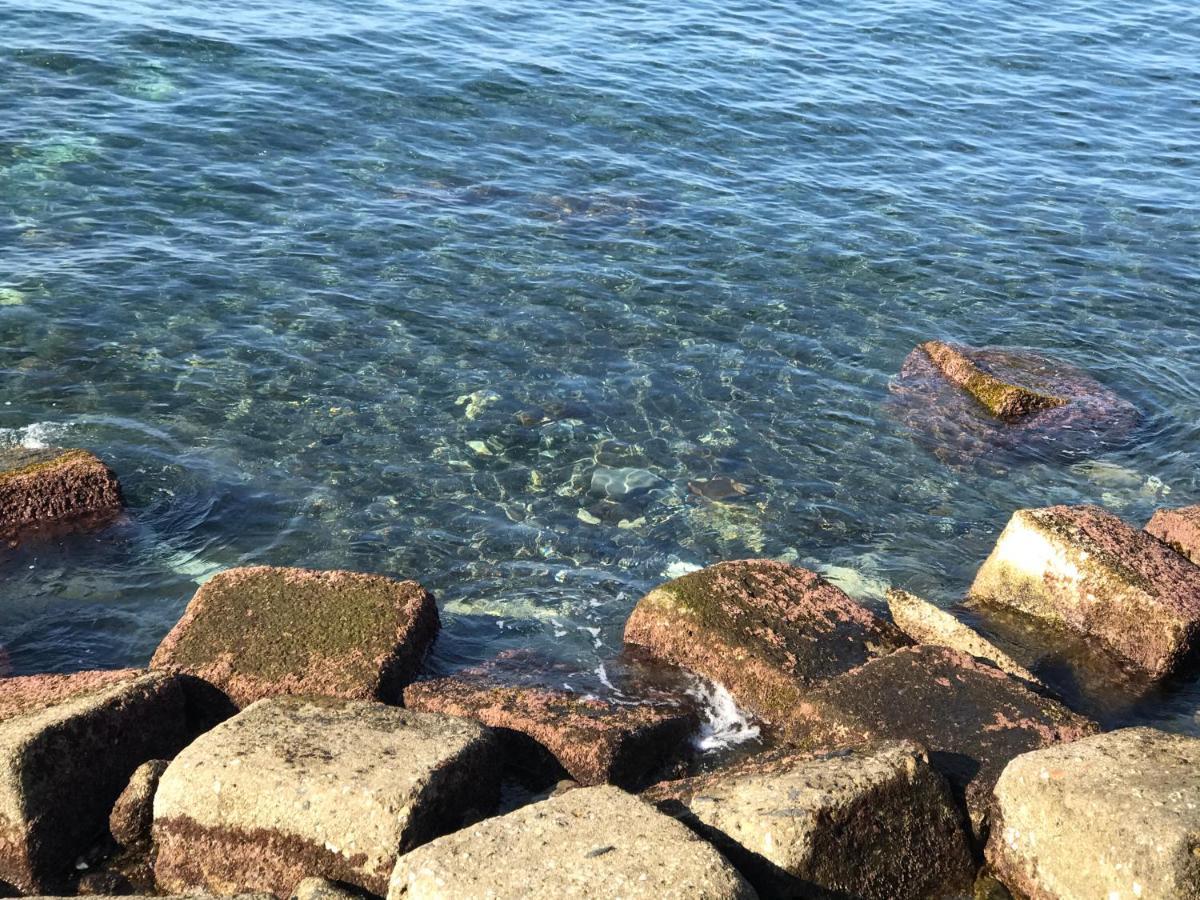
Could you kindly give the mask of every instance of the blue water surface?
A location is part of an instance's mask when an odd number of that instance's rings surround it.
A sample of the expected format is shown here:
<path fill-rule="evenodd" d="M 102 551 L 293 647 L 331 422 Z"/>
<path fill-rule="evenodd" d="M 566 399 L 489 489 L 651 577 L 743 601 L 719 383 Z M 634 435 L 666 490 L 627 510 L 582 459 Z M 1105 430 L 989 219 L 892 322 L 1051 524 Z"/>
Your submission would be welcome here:
<path fill-rule="evenodd" d="M 0 640 L 16 673 L 144 664 L 202 579 L 222 567 L 259 562 L 380 571 L 422 580 L 442 601 L 444 629 L 430 664 L 444 672 L 525 646 L 585 674 L 617 652 L 624 619 L 640 594 L 669 575 L 721 559 L 766 555 L 817 567 L 870 603 L 892 582 L 947 604 L 959 597 L 1015 507 L 1096 502 L 1140 525 L 1156 507 L 1200 501 L 1200 12 L 1186 0 L 735 2 L 331 2 L 0 0 L 0 434 L 6 444 L 87 446 L 112 463 L 127 489 L 130 519 L 99 534 L 11 550 L 0 564 Z M 952 467 L 920 445 L 887 408 L 889 382 L 914 344 L 931 337 L 1033 348 L 1088 370 L 1141 408 L 1145 418 L 1128 444 L 1071 459 L 1030 458 Z M 1196 729 L 1200 692 L 1190 685 L 1149 715 L 1172 727 Z M 748 491 L 712 502 L 688 484 L 720 475 Z"/>

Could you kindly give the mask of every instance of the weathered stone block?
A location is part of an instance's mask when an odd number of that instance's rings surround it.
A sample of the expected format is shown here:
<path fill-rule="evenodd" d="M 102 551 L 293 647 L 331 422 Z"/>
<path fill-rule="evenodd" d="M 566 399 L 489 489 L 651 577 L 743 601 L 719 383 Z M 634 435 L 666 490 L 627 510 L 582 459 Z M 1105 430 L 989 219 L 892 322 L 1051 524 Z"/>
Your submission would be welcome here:
<path fill-rule="evenodd" d="M 222 689 L 239 707 L 274 694 L 319 695 L 398 702 L 401 689 L 416 673 L 440 626 L 434 598 L 419 583 L 366 574 L 259 566 L 224 571 L 203 585 L 190 602 L 184 615 L 155 651 L 150 667 L 195 675 Z"/>
<path fill-rule="evenodd" d="M 1008 381 L 991 370 L 978 354 L 974 354 L 969 349 L 938 341 L 930 341 L 920 345 L 915 352 L 922 353 L 948 381 L 969 393 L 994 416 L 1007 419 L 1016 418 L 1036 411 L 1063 406 L 1070 401 L 1066 398 Z"/>
<path fill-rule="evenodd" d="M 109 829 L 112 836 L 121 846 L 128 847 L 149 841 L 153 816 L 153 798 L 159 782 L 168 765 L 168 760 L 157 759 L 144 762 L 135 771 L 114 805 L 109 818 Z"/>
<path fill-rule="evenodd" d="M 368 702 L 328 698 L 277 697 L 259 701 L 193 742 L 168 767 L 155 794 L 153 835 L 158 849 L 155 873 L 160 888 L 169 891 L 266 891 L 286 899 L 304 877 L 319 876 L 359 886 L 372 893 L 382 894 L 397 856 L 492 809 L 498 793 L 498 763 L 493 736 L 475 722 Z"/>
<path fill-rule="evenodd" d="M 1200 891 L 1200 740 L 1144 728 L 1129 728 L 1018 756 L 1007 765 L 995 788 L 997 821 L 987 847 L 987 859 L 1002 881 L 1031 900 L 1089 900 L 1093 898 L 1196 898 Z"/>
<path fill-rule="evenodd" d="M 29 450 L 8 448 L 0 452 L 0 539 L 12 541 L 31 529 L 72 530 L 92 524 L 107 523 L 122 509 L 123 503 L 120 485 L 114 473 L 97 457 L 85 450 Z"/>
<path fill-rule="evenodd" d="M 1111 651 L 1154 677 L 1164 677 L 1179 667 L 1192 651 L 1200 628 L 1200 569 L 1158 540 L 1094 506 L 1055 506 L 1046 508 L 1016 511 L 1000 536 L 992 552 L 978 572 L 969 594 L 973 601 L 1009 606 L 1092 636 Z"/>
<path fill-rule="evenodd" d="M 897 628 L 879 618 L 813 572 L 767 559 L 718 563 L 655 588 L 638 603 L 625 627 L 625 642 L 645 647 L 653 656 L 698 673 L 725 686 L 739 703 L 768 722 L 786 727 L 799 701 L 817 684 L 909 643 Z"/>
<path fill-rule="evenodd" d="M 27 893 L 63 889 L 78 856 L 105 831 L 110 810 L 135 769 L 147 759 L 173 755 L 186 740 L 184 701 L 178 682 L 166 674 L 123 670 L 9 678 L 0 682 L 0 881 Z"/>
<path fill-rule="evenodd" d="M 1176 509 L 1161 509 L 1156 512 L 1147 525 L 1145 530 L 1153 536 L 1163 542 L 1195 564 L 1200 565 L 1200 504 Z"/>
<path fill-rule="evenodd" d="M 756 897 L 755 892 L 717 851 L 682 825 L 633 796 L 613 787 L 579 788 L 438 839 L 399 858 L 391 879 L 387 900 L 417 900 L 486 897 L 496 900 L 558 900 L 563 897 L 679 898 L 689 900 Z"/>
<path fill-rule="evenodd" d="M 762 896 L 830 896 L 885 900 L 924 900 L 960 893 L 972 884 L 975 870 L 962 816 L 943 777 L 930 766 L 925 750 L 910 742 L 886 742 L 877 746 L 823 756 L 777 756 L 752 758 L 728 770 L 655 786 L 642 795 L 710 840 L 748 878 Z"/>

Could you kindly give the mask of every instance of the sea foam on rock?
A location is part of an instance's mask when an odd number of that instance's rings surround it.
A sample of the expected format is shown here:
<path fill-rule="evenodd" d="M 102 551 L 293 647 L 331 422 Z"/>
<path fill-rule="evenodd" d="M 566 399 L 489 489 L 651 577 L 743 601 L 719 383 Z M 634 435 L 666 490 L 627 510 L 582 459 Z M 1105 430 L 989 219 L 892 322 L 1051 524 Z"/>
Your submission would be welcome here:
<path fill-rule="evenodd" d="M 307 694 L 397 702 L 403 686 L 415 675 L 440 626 L 434 597 L 417 582 L 351 572 L 258 566 L 226 570 L 205 583 L 195 594 L 181 619 L 157 648 L 150 667 L 195 675 L 223 690 L 236 705 L 243 706 L 264 697 L 283 694 Z"/>
<path fill-rule="evenodd" d="M 115 474 L 95 455 L 85 450 L 44 448 L 32 449 L 7 447 L 0 450 L 0 540 L 13 541 L 33 530 L 70 531 L 110 522 L 123 508 L 121 488 Z"/>
<path fill-rule="evenodd" d="M 491 811 L 498 794 L 498 758 L 493 736 L 480 725 L 463 719 L 399 709 L 379 703 L 329 698 L 275 697 L 259 701 L 196 740 L 175 758 L 161 779 L 154 801 L 155 874 L 159 888 L 168 891 L 266 891 L 285 899 L 305 876 L 320 876 L 359 886 L 373 894 L 383 894 L 396 856 Z"/>
<path fill-rule="evenodd" d="M 148 759 L 172 756 L 186 741 L 185 700 L 178 680 L 166 674 L 124 670 L 7 678 L 0 682 L 0 881 L 27 893 L 61 889 L 69 880 L 77 855 L 105 832 L 110 811 L 136 768 Z"/>
<path fill-rule="evenodd" d="M 819 756 L 767 753 L 714 773 L 657 785 L 642 795 L 713 842 L 765 897 L 816 896 L 857 897 L 866 900 L 923 900 L 963 891 L 972 883 L 975 869 L 961 814 L 943 777 L 930 766 L 927 752 L 911 742 L 883 742 L 876 746 Z"/>
<path fill-rule="evenodd" d="M 1015 512 L 975 579 L 968 595 L 975 602 L 1012 607 L 1032 616 L 1047 619 L 1098 640 L 1106 648 L 1156 679 L 1173 673 L 1189 657 L 1200 631 L 1200 569 L 1157 539 L 1095 506 L 1055 506 Z"/>
<path fill-rule="evenodd" d="M 725 686 L 741 705 L 768 722 L 786 731 L 802 698 L 818 684 L 910 643 L 897 628 L 870 612 L 813 571 L 769 560 L 747 560 L 719 563 L 664 584 L 642 598 L 627 621 L 624 635 L 626 643 L 640 646 L 659 659 L 690 670 Z"/>

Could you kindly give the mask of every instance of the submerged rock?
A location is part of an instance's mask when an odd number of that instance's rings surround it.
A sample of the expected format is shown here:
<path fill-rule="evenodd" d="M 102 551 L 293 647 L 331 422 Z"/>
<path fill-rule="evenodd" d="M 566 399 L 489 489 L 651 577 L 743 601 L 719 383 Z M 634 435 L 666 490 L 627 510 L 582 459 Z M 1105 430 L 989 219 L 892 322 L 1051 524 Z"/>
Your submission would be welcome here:
<path fill-rule="evenodd" d="M 76 858 L 106 831 L 109 813 L 136 768 L 146 760 L 173 755 L 186 740 L 184 695 L 176 679 L 164 674 L 123 670 L 8 678 L 0 683 L 0 880 L 28 894 L 60 889 L 69 881 Z"/>
<path fill-rule="evenodd" d="M 817 684 L 909 643 L 897 629 L 847 597 L 844 593 L 810 570 L 768 560 L 746 560 L 720 563 L 671 581 L 650 592 L 638 603 L 625 626 L 625 642 L 644 647 L 656 658 L 688 669 L 725 686 L 738 702 L 766 721 L 786 730 L 804 696 Z"/>
<path fill-rule="evenodd" d="M 917 643 L 948 647 L 991 662 L 1010 675 L 1040 688 L 1044 686 L 1038 678 L 983 636 L 948 612 L 910 593 L 897 589 L 888 590 L 886 597 L 894 622 L 909 637 Z"/>
<path fill-rule="evenodd" d="M 0 451 L 0 540 L 14 541 L 30 531 L 48 529 L 54 532 L 78 530 L 109 523 L 123 508 L 121 488 L 115 474 L 96 456 L 85 450 L 75 450 L 6 448 Z"/>
<path fill-rule="evenodd" d="M 890 739 L 912 740 L 929 749 L 932 764 L 948 778 L 955 791 L 963 797 L 977 835 L 985 835 L 990 791 L 1005 764 L 1016 755 L 1056 743 L 1071 741 L 1096 732 L 1096 724 L 1074 713 L 1058 702 L 1034 693 L 998 669 L 961 652 L 922 644 L 877 658 L 809 693 L 798 710 L 800 725 L 797 731 L 801 744 L 812 749 L 846 747 Z"/>
<path fill-rule="evenodd" d="M 127 785 L 115 802 L 109 818 L 109 831 L 120 846 L 129 847 L 149 841 L 153 816 L 153 798 L 159 782 L 168 765 L 168 760 L 156 759 L 144 762 L 135 770 Z"/>
<path fill-rule="evenodd" d="M 1144 728 L 1128 728 L 1023 755 L 1009 763 L 995 787 L 996 823 L 987 847 L 987 859 L 1000 880 L 1031 900 L 1088 900 L 1108 897 L 1195 898 L 1200 890 L 1200 877 L 1197 870 L 1197 837 L 1200 833 L 1200 740 Z"/>
<path fill-rule="evenodd" d="M 1181 508 L 1158 510 L 1144 529 L 1150 534 L 1165 543 L 1197 565 L 1200 565 L 1200 504 Z"/>
<path fill-rule="evenodd" d="M 591 494 L 620 502 L 646 493 L 652 490 L 663 487 L 666 483 L 662 478 L 647 469 L 626 467 L 622 468 L 598 467 L 593 471 L 589 489 Z"/>
<path fill-rule="evenodd" d="M 303 878 L 317 875 L 383 894 L 396 856 L 490 811 L 498 793 L 495 741 L 482 726 L 460 719 L 399 709 L 378 703 L 325 698 L 276 697 L 257 702 L 193 742 L 168 766 L 155 797 L 153 835 L 158 851 L 154 874 L 161 889 L 168 891 L 206 890 L 221 893 L 260 889 L 286 899 Z"/>
<path fill-rule="evenodd" d="M 1093 638 L 1152 677 L 1160 678 L 1175 672 L 1192 650 L 1200 627 L 1200 569 L 1162 543 L 1099 508 L 1090 506 L 1056 506 L 1015 512 L 988 559 L 979 570 L 969 593 L 973 601 L 1012 607 L 1031 615 L 1050 620 Z"/>
<path fill-rule="evenodd" d="M 397 702 L 402 687 L 415 675 L 440 626 L 434 597 L 418 583 L 359 573 L 260 566 L 227 570 L 212 578 L 198 590 L 181 619 L 157 648 L 150 667 L 195 675 L 221 688 L 239 706 L 277 694 L 309 694 Z"/>
<path fill-rule="evenodd" d="M 905 360 L 899 377 L 892 386 L 894 404 L 901 417 L 917 436 L 948 462 L 964 462 L 994 450 L 1063 452 L 1073 454 L 1120 443 L 1139 421 L 1137 408 L 1082 371 L 1029 351 L 994 348 L 977 349 L 932 340 L 917 347 Z"/>
<path fill-rule="evenodd" d="M 563 897 L 672 898 L 683 900 L 750 900 L 756 893 L 715 849 L 680 824 L 643 801 L 616 788 L 604 786 L 574 789 L 433 841 L 399 858 L 391 878 L 387 900 L 426 900 L 432 898 L 486 897 L 501 900 L 556 900 Z"/>
<path fill-rule="evenodd" d="M 878 746 L 824 756 L 790 756 L 756 757 L 717 773 L 657 785 L 642 795 L 713 843 L 741 871 L 764 897 L 817 895 L 885 900 L 919 900 L 950 895 L 971 885 L 975 870 L 962 816 L 943 777 L 931 767 L 925 750 L 910 742 L 886 742 Z"/>
<path fill-rule="evenodd" d="M 691 710 L 661 706 L 620 704 L 571 692 L 538 687 L 504 684 L 481 673 L 467 673 L 457 677 L 414 683 L 405 690 L 404 701 L 407 708 L 473 718 L 501 732 L 509 762 L 548 783 L 560 779 L 563 770 L 582 785 L 612 783 L 633 790 L 645 785 L 652 774 L 683 753 L 699 721 Z"/>

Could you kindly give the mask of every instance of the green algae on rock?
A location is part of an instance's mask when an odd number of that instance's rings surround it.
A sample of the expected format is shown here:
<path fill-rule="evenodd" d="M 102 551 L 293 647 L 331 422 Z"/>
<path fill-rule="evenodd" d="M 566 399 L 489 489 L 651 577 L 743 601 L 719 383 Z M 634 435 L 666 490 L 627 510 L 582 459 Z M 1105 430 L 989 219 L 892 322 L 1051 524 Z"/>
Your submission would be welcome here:
<path fill-rule="evenodd" d="M 121 488 L 115 474 L 96 456 L 85 450 L 6 448 L 0 451 L 0 539 L 12 541 L 33 530 L 70 531 L 108 523 L 123 507 Z"/>
<path fill-rule="evenodd" d="M 1162 541 L 1195 564 L 1200 565 L 1200 504 L 1186 507 L 1171 509 L 1161 509 L 1155 512 L 1145 529 L 1150 534 Z"/>
<path fill-rule="evenodd" d="M 1200 824 L 1200 740 L 1147 728 L 1127 728 L 1018 756 L 1007 765 L 995 788 L 996 823 L 987 846 L 987 861 L 1003 883 L 1031 900 L 1086 900 L 1109 897 L 1194 898 L 1200 894 L 1200 866 L 1196 860 Z"/>
<path fill-rule="evenodd" d="M 222 689 L 239 706 L 276 694 L 309 694 L 398 702 L 401 689 L 416 673 L 440 626 L 434 597 L 418 583 L 359 573 L 259 566 L 226 570 L 199 588 L 184 615 L 155 651 L 150 667 L 196 675 Z"/>
<path fill-rule="evenodd" d="M 917 347 L 948 380 L 969 393 L 994 416 L 1006 419 L 1018 418 L 1033 412 L 1065 405 L 1069 402 L 1067 398 L 1052 395 L 1027 387 L 1006 381 L 991 372 L 979 359 L 973 358 L 968 349 L 938 341 L 929 341 Z"/>
<path fill-rule="evenodd" d="M 171 891 L 209 890 L 217 894 L 259 889 L 287 899 L 302 879 L 314 875 L 345 882 L 382 895 L 397 855 L 492 811 L 499 791 L 495 739 L 484 727 L 464 719 L 405 710 L 374 702 L 327 698 L 275 697 L 258 701 L 192 743 L 174 759 L 161 779 L 154 803 L 155 874 L 160 889 Z"/>
<path fill-rule="evenodd" d="M 1059 623 L 1075 631 L 1095 638 L 1106 648 L 1154 678 L 1163 678 L 1178 669 L 1193 651 L 1200 628 L 1200 569 L 1157 539 L 1095 506 L 1055 506 L 1015 512 L 976 577 L 968 595 L 975 602 L 1012 607 L 1031 615 Z"/>
<path fill-rule="evenodd" d="M 683 576 L 651 591 L 637 605 L 626 624 L 625 642 L 642 646 L 659 659 L 686 668 L 725 686 L 738 702 L 770 724 L 786 728 L 801 700 L 815 685 L 910 643 L 897 628 L 871 613 L 813 571 L 769 560 L 726 561 Z"/>
<path fill-rule="evenodd" d="M 714 848 L 685 827 L 641 800 L 614 787 L 600 786 L 575 789 L 434 840 L 399 858 L 390 881 L 387 900 L 445 900 L 474 897 L 496 900 L 559 900 L 564 897 L 616 897 L 637 900 L 751 900 L 758 895 Z"/>
<path fill-rule="evenodd" d="M 0 680 L 0 886 L 6 883 L 28 894 L 61 889 L 69 883 L 79 852 L 104 834 L 113 805 L 137 767 L 148 759 L 173 755 L 186 741 L 184 695 L 176 679 L 163 673 L 119 670 L 17 677 Z"/>

